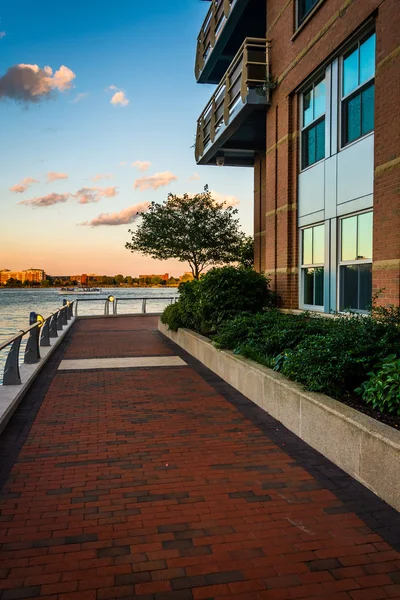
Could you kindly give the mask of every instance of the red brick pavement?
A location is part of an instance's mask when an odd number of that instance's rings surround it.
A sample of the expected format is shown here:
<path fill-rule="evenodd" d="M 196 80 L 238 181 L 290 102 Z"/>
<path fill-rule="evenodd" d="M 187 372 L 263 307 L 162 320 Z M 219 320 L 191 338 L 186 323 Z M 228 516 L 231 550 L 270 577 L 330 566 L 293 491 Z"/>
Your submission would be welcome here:
<path fill-rule="evenodd" d="M 139 600 L 272 599 L 372 600 L 379 598 L 400 598 L 400 555 L 333 494 L 232 405 L 200 373 L 189 367 L 111 371 L 57 372 L 3 490 L 0 521 L 0 600 L 43 597 L 48 600 L 108 600 L 134 598 Z M 77 339 L 81 345 L 79 356 L 88 356 L 98 342 L 83 341 L 82 332 L 95 336 L 92 325 L 101 321 L 80 321 L 72 334 L 72 343 L 67 355 L 77 357 Z M 148 330 L 133 338 L 137 354 L 148 355 L 150 345 L 163 346 L 168 355 L 172 346 Z M 112 331 L 103 339 L 112 352 L 121 347 Z M 115 318 L 106 325 L 121 326 Z"/>

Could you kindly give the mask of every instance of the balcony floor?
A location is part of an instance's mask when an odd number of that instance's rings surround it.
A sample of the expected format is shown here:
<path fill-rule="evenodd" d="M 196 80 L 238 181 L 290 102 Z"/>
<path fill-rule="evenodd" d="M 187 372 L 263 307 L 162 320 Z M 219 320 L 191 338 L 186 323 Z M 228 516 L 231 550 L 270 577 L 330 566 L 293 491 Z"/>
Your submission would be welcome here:
<path fill-rule="evenodd" d="M 42 598 L 48 600 L 115 600 L 120 598 L 141 600 L 262 599 L 366 600 L 376 598 L 400 598 L 400 531 L 400 515 L 167 339 L 157 332 L 157 318 L 146 316 L 77 320 L 41 373 L 0 437 L 1 514 L 0 519 L 0 600 Z M 152 357 L 151 366 L 117 368 L 105 358 Z M 81 361 L 99 359 L 94 368 L 59 370 L 61 361 Z M 185 366 L 173 366 L 172 356 L 185 361 Z"/>

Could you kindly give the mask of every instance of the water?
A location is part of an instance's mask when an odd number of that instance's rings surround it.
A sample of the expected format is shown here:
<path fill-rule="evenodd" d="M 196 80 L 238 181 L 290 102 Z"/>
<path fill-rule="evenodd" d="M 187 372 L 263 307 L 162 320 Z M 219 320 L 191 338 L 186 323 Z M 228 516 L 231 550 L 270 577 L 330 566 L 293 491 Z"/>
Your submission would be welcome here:
<path fill-rule="evenodd" d="M 177 288 L 123 288 L 121 289 L 106 289 L 102 294 L 91 296 L 60 295 L 57 289 L 0 289 L 0 344 L 22 329 L 26 329 L 29 325 L 29 314 L 33 311 L 45 317 L 63 305 L 63 299 L 73 300 L 78 299 L 78 312 L 79 316 L 93 314 L 103 314 L 105 301 L 108 296 L 112 295 L 117 298 L 126 299 L 118 302 L 118 314 L 135 313 L 141 312 L 142 301 L 137 298 L 147 298 L 147 312 L 161 312 L 168 303 L 168 298 L 177 296 Z M 3 349 L 0 353 L 0 384 L 2 378 L 7 351 Z M 26 338 L 21 347 L 21 361 L 23 361 L 23 350 Z M 150 300 L 153 298 L 166 298 L 166 300 Z M 90 302 L 85 300 L 90 298 Z"/>

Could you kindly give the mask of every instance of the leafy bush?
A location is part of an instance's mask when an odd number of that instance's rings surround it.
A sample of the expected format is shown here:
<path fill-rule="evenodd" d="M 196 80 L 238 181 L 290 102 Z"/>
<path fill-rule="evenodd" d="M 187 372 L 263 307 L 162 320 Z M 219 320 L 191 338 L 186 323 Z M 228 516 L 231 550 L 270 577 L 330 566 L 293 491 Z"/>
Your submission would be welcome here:
<path fill-rule="evenodd" d="M 166 308 L 161 316 L 161 322 L 168 325 L 170 330 L 177 331 L 182 325 L 182 317 L 181 308 L 179 303 L 175 303 L 166 307 Z"/>
<path fill-rule="evenodd" d="M 212 269 L 198 280 L 181 284 L 179 288 L 179 301 L 174 305 L 179 307 L 171 310 L 169 306 L 162 316 L 162 321 L 171 327 L 188 327 L 206 335 L 213 335 L 226 320 L 234 318 L 240 312 L 255 313 L 274 303 L 274 296 L 269 288 L 269 280 L 263 275 L 251 269 L 240 268 L 230 267 L 216 268 Z"/>
<path fill-rule="evenodd" d="M 400 359 L 393 354 L 385 358 L 372 372 L 368 373 L 370 379 L 365 382 L 358 388 L 355 391 L 360 394 L 363 400 L 368 404 L 372 404 L 373 408 L 383 412 L 393 413 L 400 416 Z"/>
<path fill-rule="evenodd" d="M 333 325 L 325 335 L 312 335 L 307 337 L 295 348 L 286 353 L 283 361 L 282 372 L 289 378 L 303 384 L 308 390 L 325 393 L 335 397 L 340 397 L 353 392 L 365 379 L 367 374 L 376 363 L 383 359 L 392 351 L 400 350 L 400 342 L 397 328 L 392 327 L 371 317 L 365 317 L 358 315 L 340 317 L 333 321 Z"/>

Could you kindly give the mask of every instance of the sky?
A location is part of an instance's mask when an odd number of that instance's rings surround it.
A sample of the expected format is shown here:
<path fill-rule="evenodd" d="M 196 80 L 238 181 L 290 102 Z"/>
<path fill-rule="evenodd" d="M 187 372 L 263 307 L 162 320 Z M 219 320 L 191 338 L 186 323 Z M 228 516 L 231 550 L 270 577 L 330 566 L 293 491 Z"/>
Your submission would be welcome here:
<path fill-rule="evenodd" d="M 251 235 L 253 228 L 253 169 L 195 165 L 193 146 L 197 120 L 216 86 L 196 84 L 194 73 L 196 40 L 209 4 L 196 0 L 112 1 L 74 0 L 64 3 L 47 0 L 15 0 L 2 4 L 0 11 L 0 121 L 1 125 L 0 164 L 0 269 L 42 268 L 50 275 L 90 273 L 132 275 L 167 272 L 176 276 L 188 270 L 188 265 L 175 261 L 156 261 L 125 250 L 125 242 L 130 240 L 128 229 L 137 226 L 136 211 L 145 210 L 150 201 L 163 202 L 168 194 L 197 193 L 207 184 L 218 200 L 225 200 L 238 208 L 243 231 Z"/>

